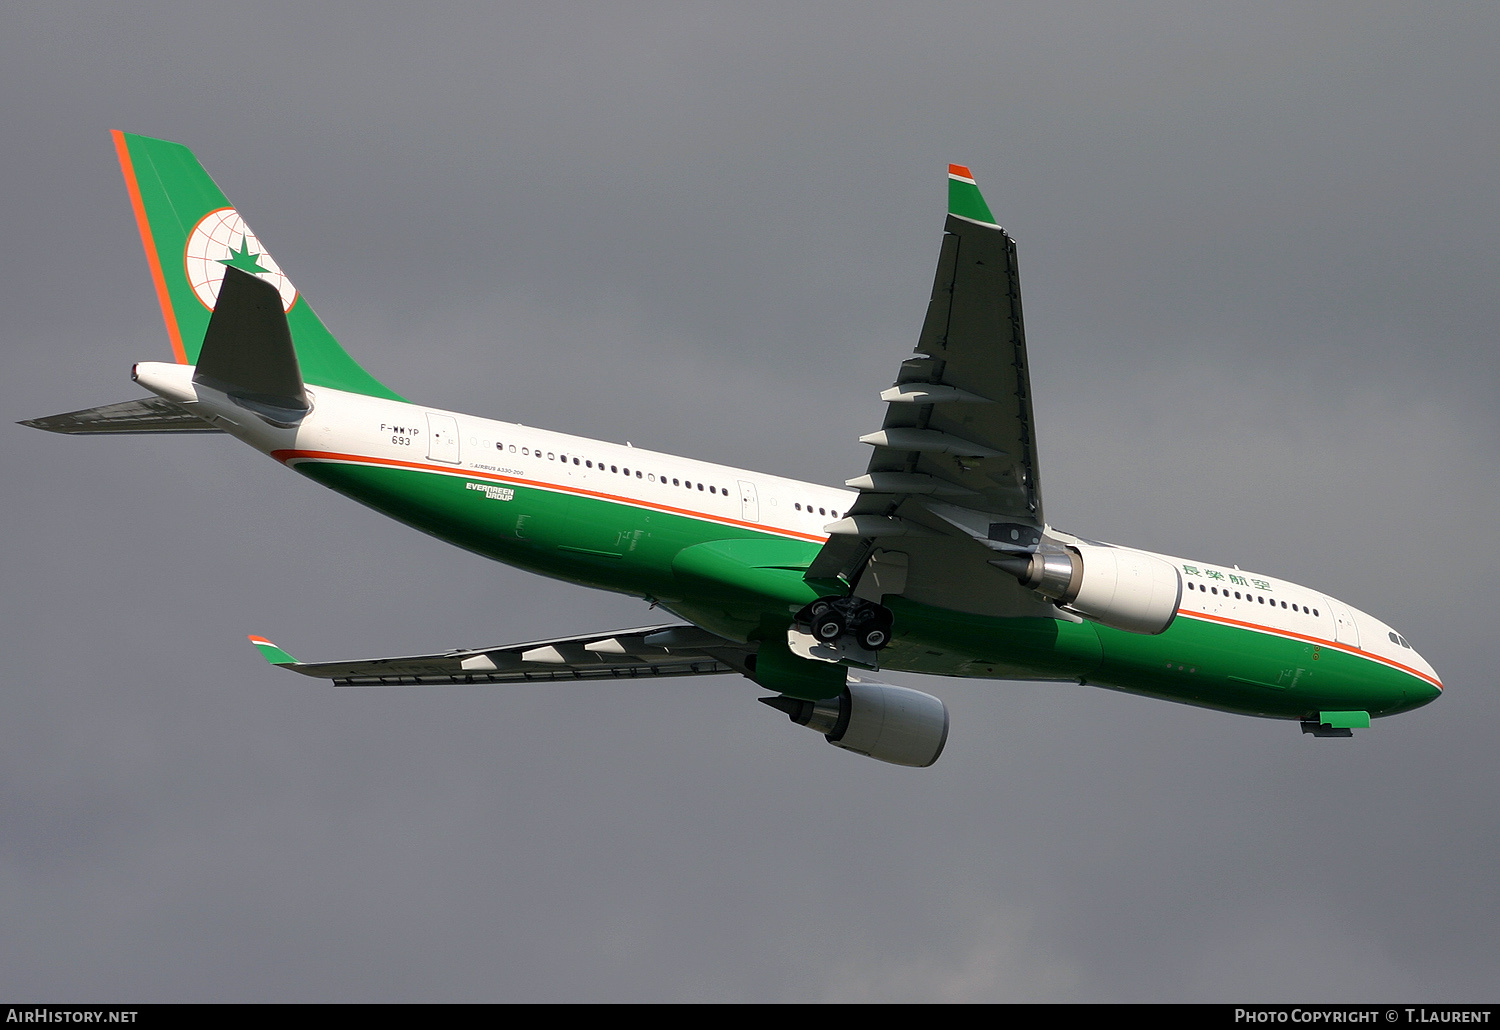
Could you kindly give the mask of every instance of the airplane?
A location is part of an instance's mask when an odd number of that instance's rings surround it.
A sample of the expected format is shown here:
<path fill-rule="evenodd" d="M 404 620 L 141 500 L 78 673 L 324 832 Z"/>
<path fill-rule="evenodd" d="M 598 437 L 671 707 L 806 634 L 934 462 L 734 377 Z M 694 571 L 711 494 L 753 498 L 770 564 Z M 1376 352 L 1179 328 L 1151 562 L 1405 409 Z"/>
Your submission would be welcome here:
<path fill-rule="evenodd" d="M 1045 521 L 1014 240 L 995 220 L 968 167 L 949 165 L 947 214 L 932 293 L 913 354 L 900 363 L 879 428 L 858 438 L 872 448 L 868 466 L 840 489 L 408 402 L 361 368 L 338 343 L 189 149 L 176 143 L 116 131 L 112 134 L 176 360 L 134 364 L 131 378 L 150 396 L 21 423 L 66 434 L 227 433 L 308 478 L 417 529 L 483 556 L 560 580 L 642 598 L 674 616 L 672 622 L 434 654 L 305 664 L 261 636 L 249 640 L 278 668 L 351 686 L 618 680 L 737 673 L 772 695 L 757 698 L 843 749 L 896 765 L 930 767 L 942 753 L 950 730 L 947 706 L 933 695 L 869 678 L 881 670 L 959 677 L 1071 682 L 1251 716 L 1295 721 L 1313 737 L 1341 737 L 1436 699 L 1443 686 L 1432 666 L 1391 626 L 1326 594 L 1268 574 L 1111 544 L 1064 532 Z"/>

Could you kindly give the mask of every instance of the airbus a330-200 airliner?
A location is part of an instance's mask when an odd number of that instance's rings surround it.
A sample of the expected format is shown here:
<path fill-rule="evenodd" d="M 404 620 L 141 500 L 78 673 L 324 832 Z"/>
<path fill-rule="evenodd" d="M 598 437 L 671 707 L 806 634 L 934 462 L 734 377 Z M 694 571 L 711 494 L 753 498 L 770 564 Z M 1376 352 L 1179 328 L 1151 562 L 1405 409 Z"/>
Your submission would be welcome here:
<path fill-rule="evenodd" d="M 840 489 L 410 403 L 371 376 L 344 351 L 189 150 L 175 143 L 115 132 L 114 139 L 176 361 L 136 363 L 132 377 L 151 396 L 22 423 L 61 433 L 228 433 L 314 481 L 418 529 L 486 557 L 562 580 L 648 599 L 679 622 L 419 656 L 304 664 L 262 637 L 250 638 L 272 665 L 342 685 L 411 685 L 631 679 L 737 673 L 774 695 L 759 698 L 846 750 L 896 764 L 925 767 L 939 758 L 950 730 L 947 707 L 933 695 L 868 679 L 878 669 L 948 676 L 1076 682 L 1240 714 L 1296 721 L 1313 736 L 1340 736 L 1436 699 L 1443 687 L 1433 668 L 1394 628 L 1328 595 L 1272 576 L 1100 542 L 1060 531 L 1045 521 L 1014 242 L 996 222 L 967 167 L 949 166 L 949 209 L 928 309 L 914 350 L 883 393 L 884 424 L 860 438 L 873 449 L 867 468 Z"/>

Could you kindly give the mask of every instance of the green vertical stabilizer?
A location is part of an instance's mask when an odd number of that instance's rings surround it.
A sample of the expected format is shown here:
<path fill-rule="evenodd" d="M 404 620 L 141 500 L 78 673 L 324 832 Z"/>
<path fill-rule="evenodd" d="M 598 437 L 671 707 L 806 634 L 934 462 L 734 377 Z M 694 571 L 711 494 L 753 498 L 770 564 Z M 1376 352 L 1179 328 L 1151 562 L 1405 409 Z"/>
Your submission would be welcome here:
<path fill-rule="evenodd" d="M 303 377 L 310 384 L 401 401 L 400 397 L 361 368 L 336 341 L 189 149 L 179 144 L 116 131 L 115 142 L 176 358 L 180 363 L 196 364 L 225 268 L 237 268 L 278 287 Z"/>

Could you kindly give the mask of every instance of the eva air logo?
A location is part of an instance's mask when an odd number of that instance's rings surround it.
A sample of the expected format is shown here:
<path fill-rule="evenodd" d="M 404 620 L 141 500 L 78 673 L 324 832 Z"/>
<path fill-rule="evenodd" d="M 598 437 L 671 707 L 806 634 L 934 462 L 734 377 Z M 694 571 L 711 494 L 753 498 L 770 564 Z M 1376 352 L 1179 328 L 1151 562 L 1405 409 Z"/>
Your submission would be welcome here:
<path fill-rule="evenodd" d="M 289 311 L 297 299 L 297 291 L 238 213 L 232 207 L 209 212 L 190 232 L 185 249 L 185 268 L 188 281 L 201 303 L 212 311 L 227 267 L 234 267 L 250 273 L 278 288 L 284 310 Z"/>

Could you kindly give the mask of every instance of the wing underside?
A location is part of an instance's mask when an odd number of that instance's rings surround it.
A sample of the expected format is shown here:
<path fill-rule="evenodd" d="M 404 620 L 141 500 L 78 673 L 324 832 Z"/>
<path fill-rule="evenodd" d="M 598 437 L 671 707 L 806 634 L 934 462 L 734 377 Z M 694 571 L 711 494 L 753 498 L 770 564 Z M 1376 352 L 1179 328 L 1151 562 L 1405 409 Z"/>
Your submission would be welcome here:
<path fill-rule="evenodd" d="M 991 217 L 966 170 L 955 166 L 949 177 L 968 193 L 953 193 L 928 310 L 913 357 L 903 362 L 893 386 L 880 394 L 887 406 L 881 429 L 860 438 L 874 448 L 865 475 L 847 481 L 860 492 L 847 517 L 829 527 L 831 537 L 809 570 L 809 578 L 857 583 L 874 553 L 898 553 L 907 570 L 903 596 L 942 607 L 1000 615 L 1056 614 L 1053 608 L 988 562 L 1012 542 L 1035 545 L 1044 523 L 1015 242 Z"/>
<path fill-rule="evenodd" d="M 384 686 L 515 683 L 532 682 L 646 679 L 664 677 L 709 675 L 736 672 L 748 674 L 747 658 L 754 652 L 751 646 L 730 641 L 693 626 L 677 624 L 634 628 L 598 634 L 563 637 L 476 649 L 459 649 L 437 654 L 339 662 L 300 663 L 262 637 L 250 638 L 271 663 L 309 677 L 327 679 L 344 686 Z"/>

